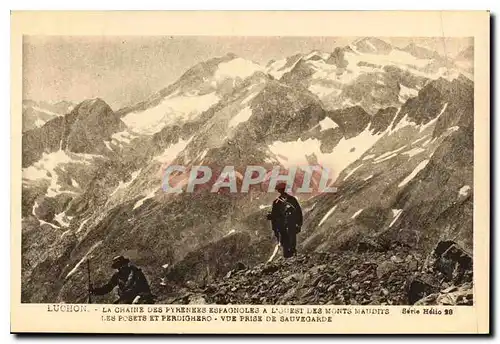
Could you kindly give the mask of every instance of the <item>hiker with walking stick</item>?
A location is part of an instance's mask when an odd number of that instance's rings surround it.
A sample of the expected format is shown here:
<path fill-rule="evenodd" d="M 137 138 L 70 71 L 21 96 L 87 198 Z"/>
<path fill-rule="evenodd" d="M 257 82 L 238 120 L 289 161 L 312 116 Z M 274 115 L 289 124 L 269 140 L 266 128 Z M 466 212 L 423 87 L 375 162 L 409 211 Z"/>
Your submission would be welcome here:
<path fill-rule="evenodd" d="M 148 281 L 141 269 L 130 263 L 129 259 L 122 256 L 118 256 L 113 259 L 111 267 L 117 270 L 117 271 L 111 278 L 109 282 L 102 286 L 96 288 L 92 287 L 90 292 L 94 295 L 104 295 L 112 291 L 118 285 L 118 289 L 119 299 L 114 302 L 120 304 L 150 304 L 154 303 L 154 297 L 151 292 Z"/>

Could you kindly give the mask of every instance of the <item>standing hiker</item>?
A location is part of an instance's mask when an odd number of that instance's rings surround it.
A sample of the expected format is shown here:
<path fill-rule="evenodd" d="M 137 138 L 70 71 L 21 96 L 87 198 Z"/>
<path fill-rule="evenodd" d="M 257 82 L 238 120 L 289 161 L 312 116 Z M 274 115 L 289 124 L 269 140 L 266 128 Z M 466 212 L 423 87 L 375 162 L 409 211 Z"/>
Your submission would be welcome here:
<path fill-rule="evenodd" d="M 271 220 L 272 228 L 282 247 L 283 251 L 283 255 L 286 259 L 292 256 L 296 253 L 296 236 L 301 230 L 303 219 L 301 208 L 296 198 L 285 192 L 286 187 L 286 183 L 281 183 L 276 186 L 276 190 L 280 193 L 279 197 L 273 202 L 271 213 L 268 215 L 268 219 Z"/>
<path fill-rule="evenodd" d="M 147 280 L 142 270 L 130 263 L 129 259 L 122 256 L 118 256 L 113 259 L 111 267 L 117 271 L 111 278 L 109 282 L 102 286 L 97 288 L 91 287 L 91 293 L 95 295 L 104 295 L 112 291 L 118 285 L 118 289 L 119 299 L 113 303 L 128 304 L 150 304 L 154 303 L 154 298 L 152 294 Z"/>

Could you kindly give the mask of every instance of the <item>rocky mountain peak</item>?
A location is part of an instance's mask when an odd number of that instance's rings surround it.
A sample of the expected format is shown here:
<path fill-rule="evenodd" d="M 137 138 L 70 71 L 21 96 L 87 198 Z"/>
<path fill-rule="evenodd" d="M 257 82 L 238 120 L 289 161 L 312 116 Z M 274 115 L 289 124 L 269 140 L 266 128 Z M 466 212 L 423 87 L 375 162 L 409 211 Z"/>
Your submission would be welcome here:
<path fill-rule="evenodd" d="M 393 49 L 391 45 L 385 41 L 381 39 L 374 37 L 364 37 L 366 38 L 361 38 L 357 40 L 352 43 L 356 50 L 363 53 L 380 54 L 387 54 Z"/>
<path fill-rule="evenodd" d="M 79 115 L 77 116 L 83 115 L 87 115 L 91 113 L 94 113 L 102 115 L 112 114 L 114 112 L 111 108 L 103 99 L 99 98 L 94 98 L 92 99 L 88 99 L 83 101 L 75 106 L 74 111 Z"/>
<path fill-rule="evenodd" d="M 443 58 L 436 52 L 432 50 L 412 42 L 402 49 L 401 50 L 405 51 L 418 58 L 423 59 L 437 59 L 439 60 Z"/>
<path fill-rule="evenodd" d="M 474 55 L 474 47 L 472 46 L 470 46 L 459 52 L 455 58 L 456 60 L 463 61 L 461 60 L 469 61 L 473 61 Z"/>

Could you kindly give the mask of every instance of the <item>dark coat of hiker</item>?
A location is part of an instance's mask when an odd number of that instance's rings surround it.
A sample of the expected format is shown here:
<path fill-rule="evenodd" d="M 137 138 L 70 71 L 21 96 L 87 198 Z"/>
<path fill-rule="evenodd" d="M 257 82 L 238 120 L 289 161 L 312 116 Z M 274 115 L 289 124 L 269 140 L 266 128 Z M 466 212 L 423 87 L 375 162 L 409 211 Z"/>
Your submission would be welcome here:
<path fill-rule="evenodd" d="M 271 220 L 272 228 L 283 249 L 283 255 L 286 259 L 292 256 L 296 253 L 296 236 L 301 230 L 303 219 L 302 210 L 296 198 L 285 192 L 286 186 L 285 184 L 278 184 L 275 189 L 281 194 L 273 203 L 271 212 L 267 218 Z"/>
<path fill-rule="evenodd" d="M 91 293 L 95 295 L 104 295 L 110 293 L 116 286 L 118 289 L 119 299 L 113 303 L 128 304 L 139 303 L 146 304 L 150 304 L 154 303 L 154 298 L 151 292 L 147 279 L 141 269 L 131 264 L 129 260 L 122 256 L 118 256 L 113 259 L 112 268 L 119 270 L 111 277 L 110 281 L 101 287 L 91 288 Z"/>

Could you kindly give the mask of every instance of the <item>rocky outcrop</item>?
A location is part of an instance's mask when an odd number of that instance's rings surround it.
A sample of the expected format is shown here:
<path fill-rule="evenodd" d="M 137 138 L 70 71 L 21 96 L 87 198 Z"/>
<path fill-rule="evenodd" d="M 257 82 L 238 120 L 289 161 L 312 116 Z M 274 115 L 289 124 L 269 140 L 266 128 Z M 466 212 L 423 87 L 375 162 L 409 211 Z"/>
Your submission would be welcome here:
<path fill-rule="evenodd" d="M 473 301 L 473 260 L 471 255 L 453 241 L 441 241 L 435 248 L 432 253 L 428 258 L 422 270 L 422 275 L 420 279 L 412 282 L 409 291 L 409 300 L 411 304 L 420 305 L 472 305 Z"/>
<path fill-rule="evenodd" d="M 286 260 L 282 258 L 248 268 L 240 262 L 222 278 L 210 283 L 197 283 L 191 280 L 178 287 L 176 293 L 164 293 L 161 302 L 178 303 L 249 304 L 290 304 L 294 305 L 319 304 L 354 305 L 425 305 L 432 304 L 467 305 L 472 303 L 472 270 L 470 258 L 456 243 L 445 242 L 439 244 L 431 255 L 427 258 L 406 247 L 396 245 L 384 250 L 366 250 L 362 252 L 345 251 L 325 253 L 305 253 Z M 442 266 L 434 263 L 435 259 L 444 260 L 455 267 L 455 271 L 459 271 L 460 278 L 450 278 L 441 272 Z M 446 252 L 441 252 L 442 246 L 450 244 Z M 167 291 L 169 282 L 168 276 L 164 284 Z"/>

